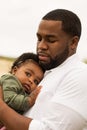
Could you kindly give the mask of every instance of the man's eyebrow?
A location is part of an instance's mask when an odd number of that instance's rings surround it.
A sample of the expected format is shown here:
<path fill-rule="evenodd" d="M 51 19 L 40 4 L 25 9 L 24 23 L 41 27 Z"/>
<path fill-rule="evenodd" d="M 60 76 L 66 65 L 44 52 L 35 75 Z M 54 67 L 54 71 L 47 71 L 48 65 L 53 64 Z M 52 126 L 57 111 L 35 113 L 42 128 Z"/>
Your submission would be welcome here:
<path fill-rule="evenodd" d="M 49 37 L 55 37 L 55 35 L 51 34 L 49 34 L 45 36 Z"/>
<path fill-rule="evenodd" d="M 44 34 L 48 37 L 55 37 L 55 35 L 53 34 Z M 36 33 L 37 36 L 40 36 L 42 34 Z"/>

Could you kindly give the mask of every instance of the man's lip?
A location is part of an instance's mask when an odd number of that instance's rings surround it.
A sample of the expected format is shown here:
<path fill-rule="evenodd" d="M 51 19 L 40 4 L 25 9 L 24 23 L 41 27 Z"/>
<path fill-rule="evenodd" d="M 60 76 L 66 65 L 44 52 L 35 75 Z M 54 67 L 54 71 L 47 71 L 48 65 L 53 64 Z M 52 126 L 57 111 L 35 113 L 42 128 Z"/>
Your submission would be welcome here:
<path fill-rule="evenodd" d="M 44 52 L 38 52 L 38 56 L 44 57 L 48 57 L 48 54 Z"/>
<path fill-rule="evenodd" d="M 44 61 L 48 60 L 48 56 L 44 55 L 39 55 L 39 60 Z"/>
<path fill-rule="evenodd" d="M 47 61 L 49 56 L 47 56 L 49 55 L 43 52 L 38 52 L 38 54 L 39 60 L 43 61 Z"/>

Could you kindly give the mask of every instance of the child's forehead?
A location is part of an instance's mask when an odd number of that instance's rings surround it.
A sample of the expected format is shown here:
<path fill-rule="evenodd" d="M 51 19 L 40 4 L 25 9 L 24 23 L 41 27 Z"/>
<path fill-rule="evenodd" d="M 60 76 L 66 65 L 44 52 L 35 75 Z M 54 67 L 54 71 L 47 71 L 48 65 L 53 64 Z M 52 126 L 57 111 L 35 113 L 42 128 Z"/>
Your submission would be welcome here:
<path fill-rule="evenodd" d="M 31 68 L 34 69 L 32 68 L 37 68 L 37 67 L 41 69 L 40 65 L 39 64 L 39 63 L 31 59 L 28 60 L 20 64 L 19 67 L 24 67 Z"/>
<path fill-rule="evenodd" d="M 44 72 L 43 68 L 39 65 L 39 62 L 32 59 L 28 59 L 28 60 L 21 62 L 22 63 L 18 65 L 19 69 L 21 67 L 26 67 L 28 69 L 29 68 L 33 68 L 31 69 L 36 68 L 33 70 L 35 71 L 35 69 L 39 69 L 41 71 L 44 73 Z"/>
<path fill-rule="evenodd" d="M 32 59 L 29 59 L 24 62 L 26 64 L 31 64 L 31 63 L 39 66 L 39 63 Z"/>

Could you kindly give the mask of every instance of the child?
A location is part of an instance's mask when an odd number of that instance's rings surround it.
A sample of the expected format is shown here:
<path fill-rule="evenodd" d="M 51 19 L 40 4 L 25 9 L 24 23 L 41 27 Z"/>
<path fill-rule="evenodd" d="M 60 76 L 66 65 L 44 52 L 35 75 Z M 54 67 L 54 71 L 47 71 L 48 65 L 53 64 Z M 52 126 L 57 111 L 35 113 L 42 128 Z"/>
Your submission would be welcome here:
<path fill-rule="evenodd" d="M 39 64 L 38 56 L 32 53 L 25 53 L 16 59 L 16 60 L 13 64 L 11 68 L 11 69 L 10 73 L 6 74 L 1 76 L 0 83 L 1 87 L 2 85 L 3 91 L 4 101 L 12 108 L 16 111 L 22 114 L 30 108 L 35 102 L 37 96 L 40 90 L 40 87 L 37 87 L 37 86 L 42 79 L 44 74 L 44 71 Z M 0 129 L 4 129 L 4 126 L 3 128 Z"/>
<path fill-rule="evenodd" d="M 44 70 L 40 67 L 39 62 L 37 55 L 36 55 L 32 53 L 25 53 L 16 59 L 16 60 L 13 64 L 11 68 L 11 70 L 9 74 L 4 74 L 6 75 L 1 76 L 0 83 L 3 89 L 4 101 L 12 108 L 16 111 L 22 114 L 30 108 L 35 102 L 35 100 L 39 92 L 39 89 L 41 88 L 37 87 L 37 86 L 42 79 L 44 74 Z"/>

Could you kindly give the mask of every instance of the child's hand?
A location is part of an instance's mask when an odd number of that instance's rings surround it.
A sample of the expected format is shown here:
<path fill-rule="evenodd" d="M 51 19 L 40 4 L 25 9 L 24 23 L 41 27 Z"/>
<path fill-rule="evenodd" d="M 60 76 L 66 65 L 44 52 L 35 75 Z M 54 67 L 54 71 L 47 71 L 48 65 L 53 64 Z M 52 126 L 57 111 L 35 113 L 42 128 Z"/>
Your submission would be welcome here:
<path fill-rule="evenodd" d="M 36 87 L 36 89 L 34 91 L 33 90 L 29 96 L 29 104 L 30 106 L 34 105 L 36 99 L 38 95 L 39 94 L 42 87 L 40 86 Z"/>

